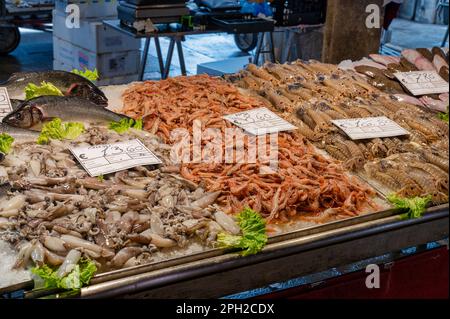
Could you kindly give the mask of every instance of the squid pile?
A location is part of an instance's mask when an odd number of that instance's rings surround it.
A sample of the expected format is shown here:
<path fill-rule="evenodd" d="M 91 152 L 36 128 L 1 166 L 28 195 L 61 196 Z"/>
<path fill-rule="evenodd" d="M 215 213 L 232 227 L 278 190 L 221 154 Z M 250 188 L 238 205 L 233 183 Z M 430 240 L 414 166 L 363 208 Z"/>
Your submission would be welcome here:
<path fill-rule="evenodd" d="M 156 253 L 189 247 L 192 242 L 198 242 L 205 247 L 213 246 L 218 232 L 229 232 L 235 234 L 240 231 L 235 221 L 214 204 L 221 192 L 208 192 L 193 181 L 187 180 L 173 170 L 169 160 L 170 147 L 162 142 L 158 137 L 146 132 L 132 129 L 125 134 L 119 134 L 104 127 L 92 126 L 74 141 L 51 140 L 49 145 L 39 145 L 34 142 L 22 141 L 16 144 L 0 165 L 0 239 L 16 247 L 18 254 L 16 268 L 24 267 L 29 264 L 58 266 L 67 263 L 76 264 L 82 255 L 94 261 L 100 271 L 129 267 L 144 264 L 152 261 Z M 68 149 L 69 146 L 95 145 L 138 138 L 165 163 L 157 166 L 141 166 L 99 178 L 91 177 L 78 165 Z"/>
<path fill-rule="evenodd" d="M 205 185 L 207 192 L 222 192 L 217 201 L 226 213 L 235 214 L 247 206 L 261 213 L 270 222 L 287 222 L 298 219 L 321 223 L 343 218 L 357 216 L 362 213 L 378 210 L 373 200 L 375 192 L 356 178 L 347 175 L 341 165 L 320 155 L 304 137 L 296 132 L 278 133 L 278 170 L 260 173 L 265 163 L 260 159 L 252 163 L 240 163 L 236 157 L 233 163 L 200 163 L 182 162 L 179 166 L 179 173 L 185 178 L 193 182 Z M 214 127 L 222 132 L 234 126 L 222 116 L 268 105 L 260 97 L 243 95 L 236 87 L 218 78 L 202 76 L 178 77 L 160 81 L 150 81 L 132 86 L 124 94 L 124 104 L 123 113 L 134 118 L 143 118 L 145 129 L 161 137 L 168 143 L 175 143 L 170 134 L 178 128 L 184 128 L 192 135 L 194 121 L 200 122 L 202 130 Z M 268 82 L 275 78 L 269 74 L 263 73 Z M 222 143 L 220 149 L 223 156 L 227 146 Z M 244 147 L 248 147 L 248 136 L 244 135 Z"/>

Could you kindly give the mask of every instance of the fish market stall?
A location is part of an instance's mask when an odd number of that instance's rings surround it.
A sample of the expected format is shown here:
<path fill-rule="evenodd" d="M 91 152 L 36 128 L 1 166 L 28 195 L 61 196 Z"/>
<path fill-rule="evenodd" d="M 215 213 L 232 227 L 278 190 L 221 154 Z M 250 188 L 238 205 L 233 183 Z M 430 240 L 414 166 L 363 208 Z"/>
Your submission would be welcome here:
<path fill-rule="evenodd" d="M 298 61 L 284 64 L 267 63 L 262 66 L 251 64 L 239 73 L 219 78 L 202 75 L 133 83 L 125 86 L 96 88 L 94 73 L 53 71 L 15 75 L 5 84 L 12 102 L 12 112 L 6 114 L 0 127 L 0 185 L 0 238 L 7 256 L 1 264 L 0 296 L 102 298 L 106 297 L 183 298 L 220 297 L 346 265 L 366 259 L 448 238 L 448 125 L 430 108 L 393 97 L 356 71 L 314 61 Z M 380 131 L 364 129 L 357 140 L 339 123 L 383 117 L 377 125 L 396 124 Z"/>

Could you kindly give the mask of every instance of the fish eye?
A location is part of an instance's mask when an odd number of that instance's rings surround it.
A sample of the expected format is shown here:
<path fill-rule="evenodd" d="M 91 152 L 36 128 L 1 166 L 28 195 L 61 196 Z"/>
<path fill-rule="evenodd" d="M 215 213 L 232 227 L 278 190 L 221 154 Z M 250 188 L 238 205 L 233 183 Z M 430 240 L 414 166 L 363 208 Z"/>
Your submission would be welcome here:
<path fill-rule="evenodd" d="M 15 114 L 15 119 L 18 120 L 22 120 L 23 118 L 22 114 L 20 112 Z"/>

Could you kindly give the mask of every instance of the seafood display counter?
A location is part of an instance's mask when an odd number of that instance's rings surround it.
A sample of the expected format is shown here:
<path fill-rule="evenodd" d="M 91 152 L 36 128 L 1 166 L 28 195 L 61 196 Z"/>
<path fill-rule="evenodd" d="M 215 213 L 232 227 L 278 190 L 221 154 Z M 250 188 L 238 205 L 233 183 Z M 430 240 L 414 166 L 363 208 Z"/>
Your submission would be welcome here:
<path fill-rule="evenodd" d="M 267 285 L 345 265 L 368 258 L 447 238 L 449 233 L 449 205 L 442 205 L 428 210 L 422 219 L 404 220 L 394 211 L 390 210 L 371 215 L 302 230 L 274 237 L 260 254 L 244 258 L 236 254 L 227 254 L 222 250 L 213 250 L 167 261 L 97 275 L 92 280 L 90 285 L 77 292 L 68 293 L 56 290 L 32 292 L 33 282 L 27 282 L 0 289 L 0 295 L 27 298 L 45 297 L 50 298 L 111 298 L 115 297 L 136 298 L 217 298 Z"/>
<path fill-rule="evenodd" d="M 0 295 L 30 298 L 97 297 L 190 298 L 219 297 L 318 272 L 410 247 L 448 238 L 449 219 L 448 192 L 448 126 L 441 108 L 435 108 L 437 101 L 448 102 L 448 94 L 432 95 L 417 101 L 408 95 L 395 96 L 388 88 L 376 86 L 369 74 L 313 61 L 297 61 L 284 64 L 267 63 L 260 67 L 252 64 L 237 74 L 216 78 L 203 75 L 134 83 L 124 86 L 99 88 L 82 76 L 59 71 L 14 75 L 5 85 L 13 104 L 13 111 L 5 115 L 0 127 L 0 239 L 11 252 L 2 257 Z M 353 140 L 333 123 L 337 120 L 367 119 L 374 117 L 395 121 L 403 134 Z M 257 158 L 251 159 L 253 141 L 262 140 L 235 127 L 243 123 L 229 119 L 233 116 L 248 119 L 255 110 L 259 120 L 275 119 L 274 126 L 283 128 L 276 132 L 276 161 L 270 156 L 273 144 L 264 144 Z M 447 55 L 434 49 L 440 74 L 448 73 Z M 374 56 L 376 60 L 392 64 L 392 59 Z M 424 64 L 405 51 L 406 57 Z"/>

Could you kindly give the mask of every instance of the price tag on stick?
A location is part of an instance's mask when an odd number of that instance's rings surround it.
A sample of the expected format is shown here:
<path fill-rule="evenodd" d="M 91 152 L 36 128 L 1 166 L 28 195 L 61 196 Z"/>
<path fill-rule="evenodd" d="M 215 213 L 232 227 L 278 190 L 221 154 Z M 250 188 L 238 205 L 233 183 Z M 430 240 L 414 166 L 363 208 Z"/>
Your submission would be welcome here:
<path fill-rule="evenodd" d="M 449 84 L 435 71 L 416 71 L 412 72 L 399 72 L 394 74 L 404 87 L 405 87 L 415 96 L 431 94 L 436 94 L 445 93 L 449 92 Z"/>
<path fill-rule="evenodd" d="M 399 125 L 395 122 L 386 117 L 382 116 L 378 117 L 358 118 L 352 119 L 332 120 L 332 123 L 341 129 L 353 140 L 379 138 L 397 136 L 406 135 L 410 133 L 404 129 Z"/>
<path fill-rule="evenodd" d="M 111 144 L 106 144 L 71 148 L 70 150 L 89 175 L 93 177 L 107 174 L 143 165 L 149 165 L 160 164 L 162 163 L 160 159 L 148 149 L 145 146 L 142 142 L 137 139 Z"/>
<path fill-rule="evenodd" d="M 294 130 L 298 128 L 291 124 L 280 117 L 266 108 L 259 108 L 251 110 L 224 116 L 223 118 L 227 120 L 251 134 L 256 135 L 262 135 L 285 131 Z"/>
<path fill-rule="evenodd" d="M 4 87 L 0 87 L 0 121 L 2 121 L 4 117 L 13 111 L 9 96 L 6 88 Z"/>

